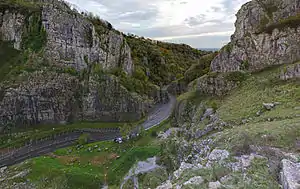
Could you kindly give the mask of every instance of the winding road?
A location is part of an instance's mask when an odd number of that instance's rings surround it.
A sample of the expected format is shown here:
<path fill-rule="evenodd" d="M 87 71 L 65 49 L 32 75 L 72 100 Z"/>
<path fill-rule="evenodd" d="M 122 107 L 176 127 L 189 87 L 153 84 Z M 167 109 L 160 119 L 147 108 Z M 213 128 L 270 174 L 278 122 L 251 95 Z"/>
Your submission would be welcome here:
<path fill-rule="evenodd" d="M 23 161 L 31 158 L 40 156 L 54 151 L 58 149 L 74 145 L 78 139 L 81 134 L 86 133 L 90 135 L 90 142 L 105 141 L 116 139 L 114 138 L 121 136 L 119 128 L 95 129 L 85 128 L 87 129 L 80 129 L 70 132 L 60 133 L 54 137 L 50 137 L 46 139 L 34 142 L 26 145 L 20 148 L 4 154 L 0 155 L 0 168 L 6 166 L 14 165 Z M 172 113 L 174 107 L 176 103 L 176 97 L 169 95 L 169 99 L 168 103 L 164 104 L 157 105 L 149 114 L 145 122 L 136 128 L 142 127 L 146 130 L 150 130 L 149 129 L 160 124 L 164 121 L 169 118 Z"/>

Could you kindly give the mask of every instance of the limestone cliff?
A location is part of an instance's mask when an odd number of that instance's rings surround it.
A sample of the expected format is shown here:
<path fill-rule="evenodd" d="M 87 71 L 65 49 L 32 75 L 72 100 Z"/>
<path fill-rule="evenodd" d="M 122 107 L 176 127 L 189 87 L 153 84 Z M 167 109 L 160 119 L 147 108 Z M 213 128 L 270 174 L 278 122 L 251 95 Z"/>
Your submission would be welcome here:
<path fill-rule="evenodd" d="M 133 79 L 136 85 L 140 81 L 131 77 L 135 70 L 130 49 L 122 33 L 113 29 L 109 23 L 98 18 L 70 9 L 68 5 L 62 1 L 27 0 L 15 1 L 6 0 L 0 2 L 0 44 L 1 48 L 0 57 L 0 127 L 14 125 L 28 125 L 50 123 L 64 123 L 83 120 L 96 121 L 131 121 L 141 119 L 153 105 L 167 100 L 159 88 L 148 84 L 142 86 L 148 90 L 142 93 L 135 88 L 129 89 Z"/>
<path fill-rule="evenodd" d="M 300 47 L 299 43 L 300 39 L 299 34 L 300 30 L 299 26 L 300 22 L 300 0 L 252 0 L 252 1 L 242 6 L 242 7 L 237 14 L 237 20 L 235 24 L 236 30 L 231 38 L 231 42 L 222 49 L 217 57 L 212 62 L 211 67 L 211 71 L 218 72 L 227 72 L 243 70 L 257 71 L 273 65 L 292 63 L 300 59 Z"/>
<path fill-rule="evenodd" d="M 126 73 L 132 74 L 133 69 L 133 65 L 131 57 L 130 49 L 120 32 L 103 28 L 103 33 L 97 33 L 95 27 L 89 19 L 75 11 L 71 11 L 69 7 L 64 2 L 60 2 L 56 0 L 41 2 L 35 4 L 31 4 L 30 1 L 25 1 L 28 7 L 24 7 L 15 3 L 0 4 L 2 11 L 0 14 L 0 31 L 2 40 L 7 41 L 13 41 L 15 48 L 19 50 L 26 48 L 25 44 L 24 37 L 34 31 L 29 23 L 36 22 L 32 24 L 43 24 L 40 26 L 46 33 L 45 56 L 55 64 L 72 67 L 78 70 L 82 70 L 87 67 L 87 61 L 92 63 L 99 64 L 106 70 L 118 67 L 122 67 Z"/>

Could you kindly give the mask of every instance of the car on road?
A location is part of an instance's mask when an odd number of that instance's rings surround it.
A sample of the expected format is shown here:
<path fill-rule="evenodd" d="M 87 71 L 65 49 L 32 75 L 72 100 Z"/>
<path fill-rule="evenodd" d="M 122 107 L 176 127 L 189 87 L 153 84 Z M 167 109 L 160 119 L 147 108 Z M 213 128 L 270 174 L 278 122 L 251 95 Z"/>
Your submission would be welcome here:
<path fill-rule="evenodd" d="M 120 144 L 124 142 L 123 141 L 122 137 L 117 137 L 119 138 L 115 138 L 114 141 L 115 142 Z"/>

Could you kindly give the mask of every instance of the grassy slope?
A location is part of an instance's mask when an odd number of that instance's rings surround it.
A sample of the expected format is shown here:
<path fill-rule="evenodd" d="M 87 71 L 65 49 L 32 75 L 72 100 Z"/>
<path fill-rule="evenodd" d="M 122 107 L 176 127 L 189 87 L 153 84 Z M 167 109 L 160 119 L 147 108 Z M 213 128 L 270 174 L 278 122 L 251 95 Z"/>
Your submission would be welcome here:
<path fill-rule="evenodd" d="M 242 85 L 225 98 L 221 100 L 220 107 L 218 110 L 218 113 L 223 120 L 231 122 L 240 121 L 243 119 L 251 117 L 256 121 L 263 121 L 268 118 L 279 119 L 277 120 L 283 119 L 295 117 L 295 116 L 300 114 L 300 109 L 295 110 L 295 107 L 300 106 L 299 102 L 300 98 L 300 81 L 286 81 L 288 82 L 279 81 L 279 77 L 280 69 L 283 69 L 283 67 L 274 67 L 261 72 L 253 74 L 249 79 L 242 83 Z M 261 117 L 256 117 L 257 112 L 262 109 L 263 103 L 270 103 L 273 102 L 277 102 L 282 103 L 271 111 L 265 112 Z"/>
<path fill-rule="evenodd" d="M 209 106 L 216 105 L 217 112 L 221 119 L 228 123 L 231 123 L 232 127 L 230 128 L 226 128 L 224 132 L 218 140 L 218 144 L 220 148 L 225 148 L 239 154 L 243 147 L 251 145 L 265 145 L 295 151 L 296 140 L 300 140 L 300 116 L 300 80 L 282 81 L 279 80 L 280 71 L 286 66 L 277 66 L 254 74 L 245 81 L 228 95 L 222 98 L 212 97 L 205 97 L 197 95 L 196 91 L 191 91 L 178 97 L 178 101 L 188 99 L 195 102 L 204 101 Z M 263 103 L 271 103 L 274 102 L 279 102 L 280 104 L 270 111 L 264 110 Z M 260 110 L 264 111 L 259 117 L 256 113 Z M 241 123 L 243 119 L 247 120 L 246 124 Z"/>
<path fill-rule="evenodd" d="M 74 147 L 57 150 L 53 155 L 35 158 L 29 161 L 26 167 L 30 167 L 31 171 L 28 177 L 30 180 L 42 188 L 56 187 L 56 182 L 63 183 L 57 188 L 70 188 L 74 189 L 79 188 L 89 189 L 98 188 L 100 183 L 101 185 L 107 181 L 111 188 L 117 188 L 120 182 L 125 175 L 134 164 L 136 161 L 145 159 L 159 154 L 161 149 L 160 144 L 152 134 L 154 132 L 158 132 L 166 129 L 170 126 L 169 122 L 165 122 L 161 125 L 153 128 L 145 133 L 143 137 L 137 140 L 128 142 L 121 144 L 117 144 L 113 142 L 99 142 L 97 143 L 84 145 L 82 149 L 78 150 Z M 92 148 L 92 153 L 87 149 Z M 107 175 L 105 180 L 105 174 Z M 100 153 L 98 150 L 100 148 Z"/>
<path fill-rule="evenodd" d="M 283 81 L 279 81 L 280 70 L 284 69 L 285 66 L 280 66 L 267 69 L 261 72 L 253 74 L 237 88 L 228 95 L 222 98 L 201 96 L 193 90 L 178 97 L 179 101 L 184 100 L 188 100 L 192 102 L 204 102 L 210 107 L 213 101 L 216 106 L 217 112 L 221 119 L 233 125 L 224 129 L 220 134 L 216 135 L 214 147 L 230 151 L 232 155 L 238 155 L 250 153 L 250 145 L 259 146 L 267 146 L 279 148 L 285 151 L 292 152 L 299 152 L 299 146 L 296 145 L 300 138 L 300 80 Z M 264 189 L 271 188 L 279 188 L 277 178 L 269 172 L 269 168 L 266 159 L 255 159 L 251 164 L 250 168 L 247 169 L 246 173 L 251 180 L 251 183 L 245 182 L 241 173 L 227 173 L 235 178 L 231 181 L 235 188 L 260 188 Z M 205 180 L 203 186 L 189 186 L 186 188 L 197 188 L 201 187 L 206 188 L 209 181 L 214 181 L 214 175 L 223 174 L 222 167 L 215 169 L 207 169 L 196 172 L 187 171 L 182 177 L 181 182 L 185 181 L 194 176 L 202 175 Z M 278 102 L 281 104 L 271 111 L 266 111 L 260 116 L 255 115 L 259 110 L 263 110 L 263 103 L 270 103 L 273 102 Z M 243 124 L 242 122 L 243 119 L 247 119 L 249 123 Z M 204 124 L 199 124 L 196 129 L 200 129 Z M 221 169 L 219 173 L 218 169 Z"/>

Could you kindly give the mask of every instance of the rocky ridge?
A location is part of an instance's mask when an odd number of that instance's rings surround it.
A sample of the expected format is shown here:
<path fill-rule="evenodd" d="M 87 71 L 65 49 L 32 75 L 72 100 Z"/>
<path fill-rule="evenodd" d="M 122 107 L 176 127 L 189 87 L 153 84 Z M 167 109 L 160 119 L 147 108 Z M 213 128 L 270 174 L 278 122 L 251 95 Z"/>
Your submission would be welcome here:
<path fill-rule="evenodd" d="M 254 0 L 244 4 L 237 14 L 237 20 L 235 24 L 236 29 L 231 38 L 231 42 L 222 49 L 217 57 L 212 61 L 211 70 L 215 72 L 228 72 L 244 70 L 258 71 L 270 66 L 282 64 L 294 63 L 300 59 L 299 54 L 299 15 L 300 3 L 299 1 L 281 0 Z"/>

